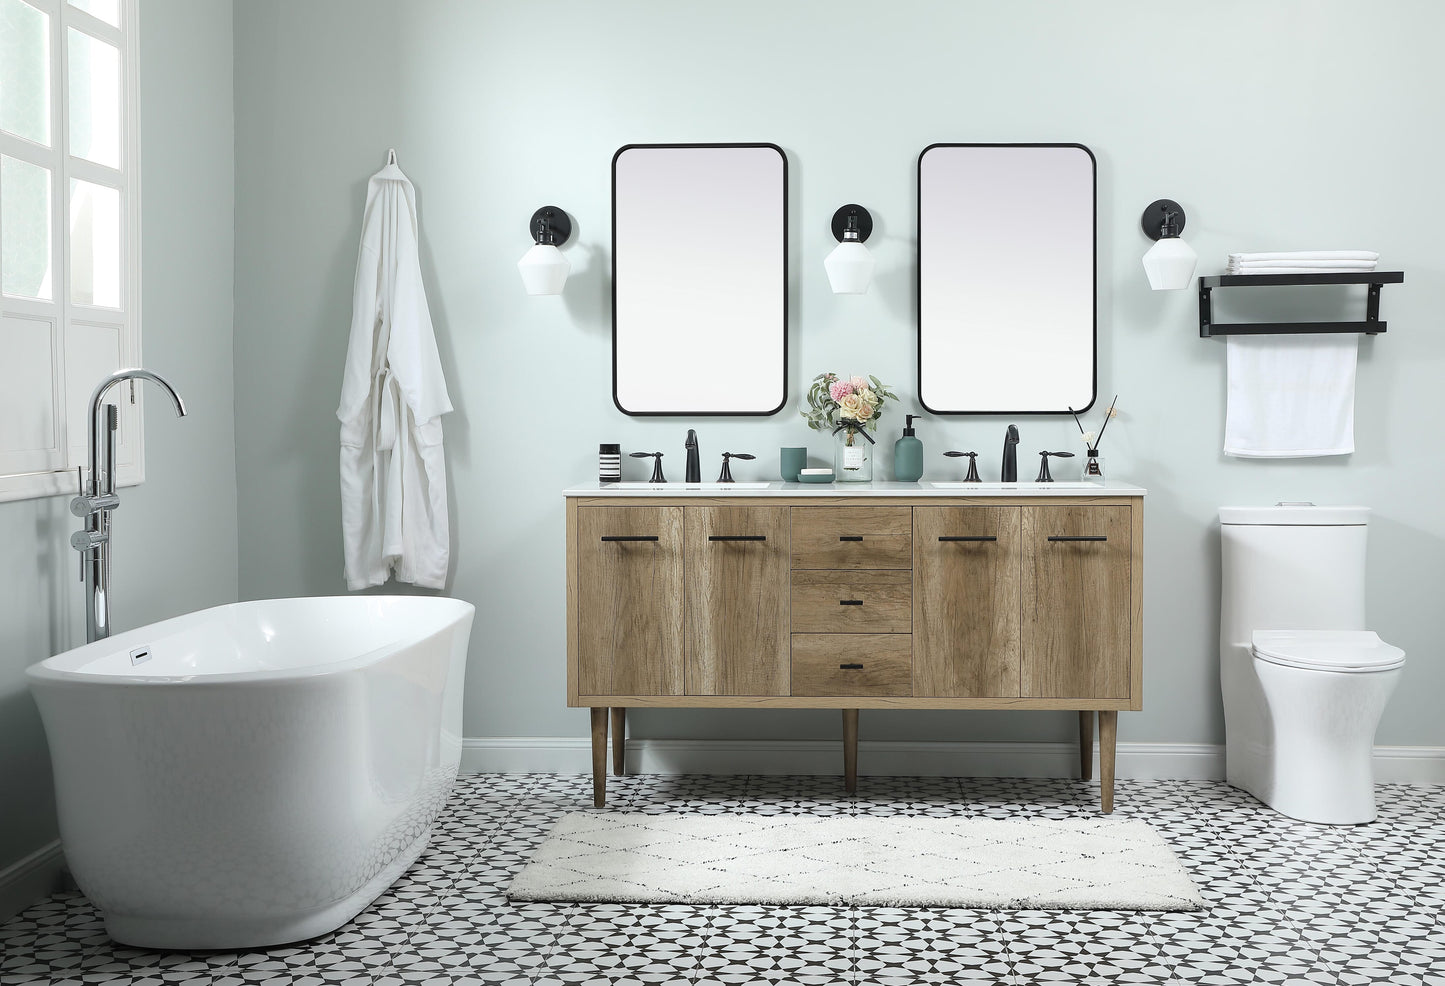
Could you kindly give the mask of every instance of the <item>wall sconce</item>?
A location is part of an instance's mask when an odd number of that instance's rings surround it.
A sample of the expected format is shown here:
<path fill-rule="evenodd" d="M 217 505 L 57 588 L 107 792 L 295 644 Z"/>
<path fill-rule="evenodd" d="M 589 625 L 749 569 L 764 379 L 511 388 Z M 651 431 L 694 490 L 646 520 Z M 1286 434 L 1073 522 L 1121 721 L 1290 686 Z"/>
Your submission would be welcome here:
<path fill-rule="evenodd" d="M 863 294 L 867 292 L 876 261 L 863 244 L 872 233 L 873 222 L 869 211 L 855 203 L 839 208 L 832 217 L 831 230 L 838 243 L 823 262 L 834 294 Z"/>
<path fill-rule="evenodd" d="M 527 293 L 532 296 L 561 294 L 570 271 L 570 264 L 557 247 L 569 239 L 572 229 L 570 219 L 564 211 L 556 207 L 548 206 L 537 210 L 531 218 L 529 227 L 534 243 L 517 264 Z"/>
<path fill-rule="evenodd" d="M 1145 234 L 1157 242 L 1143 256 L 1143 265 L 1153 290 L 1170 290 L 1187 288 L 1192 278 L 1197 264 L 1197 253 L 1180 238 L 1186 219 L 1182 206 L 1172 200 L 1162 199 L 1149 204 L 1141 218 L 1141 225 Z"/>

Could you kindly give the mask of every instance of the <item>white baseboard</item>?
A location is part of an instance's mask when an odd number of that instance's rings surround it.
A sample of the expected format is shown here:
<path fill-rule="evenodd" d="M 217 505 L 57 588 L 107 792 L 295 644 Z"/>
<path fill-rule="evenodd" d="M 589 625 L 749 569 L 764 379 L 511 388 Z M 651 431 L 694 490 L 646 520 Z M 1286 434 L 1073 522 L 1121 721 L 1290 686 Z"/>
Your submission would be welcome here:
<path fill-rule="evenodd" d="M 1376 782 L 1389 782 L 1419 784 L 1445 785 L 1445 748 L 1412 746 L 1376 746 L 1374 750 L 1373 765 Z"/>
<path fill-rule="evenodd" d="M 1077 775 L 1077 747 L 1066 743 L 859 742 L 859 774 L 889 776 L 963 776 L 1068 777 Z M 628 770 L 635 773 L 760 774 L 828 775 L 842 773 L 841 743 L 837 741 L 694 740 L 632 739 L 627 741 Z M 476 737 L 464 739 L 461 769 L 465 772 L 520 772 L 577 773 L 591 770 L 590 740 L 571 737 Z M 1223 780 L 1225 751 L 1221 744 L 1121 743 L 1116 748 L 1116 776 L 1121 779 Z M 1445 785 L 1445 747 L 1376 747 L 1374 762 L 1377 781 Z"/>
<path fill-rule="evenodd" d="M 0 870 L 0 924 L 36 902 L 61 889 L 64 884 L 64 862 L 60 841 L 56 839 Z"/>

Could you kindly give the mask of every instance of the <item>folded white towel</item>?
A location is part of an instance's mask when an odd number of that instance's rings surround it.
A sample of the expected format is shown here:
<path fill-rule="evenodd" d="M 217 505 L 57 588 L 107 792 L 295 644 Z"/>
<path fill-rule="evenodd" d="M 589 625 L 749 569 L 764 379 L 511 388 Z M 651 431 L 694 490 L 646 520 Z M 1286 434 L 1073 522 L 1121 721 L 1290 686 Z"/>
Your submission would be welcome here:
<path fill-rule="evenodd" d="M 1233 253 L 1228 256 L 1230 261 L 1248 262 L 1277 260 L 1286 261 L 1297 261 L 1312 260 L 1363 261 L 1378 262 L 1379 253 L 1371 251 L 1295 251 L 1291 252 L 1275 252 Z"/>
<path fill-rule="evenodd" d="M 1281 267 L 1310 268 L 1326 268 L 1372 270 L 1376 267 L 1377 261 L 1353 260 L 1320 260 L 1308 259 L 1284 260 L 1247 261 L 1230 259 L 1229 266 L 1247 270 L 1257 269 L 1264 270 Z"/>
<path fill-rule="evenodd" d="M 1254 275 L 1279 274 L 1305 274 L 1348 273 L 1357 274 L 1370 272 L 1374 270 L 1373 266 L 1366 268 L 1346 268 L 1334 266 L 1320 267 L 1298 267 L 1290 266 L 1268 267 L 1238 267 L 1231 265 L 1226 268 L 1225 274 Z"/>
<path fill-rule="evenodd" d="M 1227 403 L 1224 454 L 1242 457 L 1299 457 L 1347 454 L 1354 451 L 1353 416 L 1358 334 L 1352 333 L 1249 336 L 1232 335 L 1227 338 Z"/>

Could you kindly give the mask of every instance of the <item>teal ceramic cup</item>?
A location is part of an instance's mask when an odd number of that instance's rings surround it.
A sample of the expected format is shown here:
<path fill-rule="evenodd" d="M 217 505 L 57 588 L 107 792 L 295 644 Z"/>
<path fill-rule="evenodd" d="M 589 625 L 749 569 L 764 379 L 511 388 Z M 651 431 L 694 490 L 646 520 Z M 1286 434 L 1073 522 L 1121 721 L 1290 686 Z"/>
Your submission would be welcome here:
<path fill-rule="evenodd" d="M 781 478 L 787 482 L 798 482 L 800 471 L 807 466 L 808 448 L 799 448 L 785 447 L 780 449 L 780 470 Z"/>

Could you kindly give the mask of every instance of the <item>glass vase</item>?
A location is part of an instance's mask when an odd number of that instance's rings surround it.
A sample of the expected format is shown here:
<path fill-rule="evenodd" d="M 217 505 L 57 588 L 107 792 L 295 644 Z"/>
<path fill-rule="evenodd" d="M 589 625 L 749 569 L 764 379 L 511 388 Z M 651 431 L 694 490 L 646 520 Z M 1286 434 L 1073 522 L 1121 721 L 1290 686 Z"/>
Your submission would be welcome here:
<path fill-rule="evenodd" d="M 1106 481 L 1105 465 L 1103 457 L 1095 451 L 1088 451 L 1083 459 L 1082 476 L 1083 481 L 1103 485 Z"/>
<path fill-rule="evenodd" d="M 873 479 L 873 462 L 875 446 L 857 430 L 845 428 L 835 434 L 835 454 L 834 479 L 839 482 L 867 482 Z"/>

